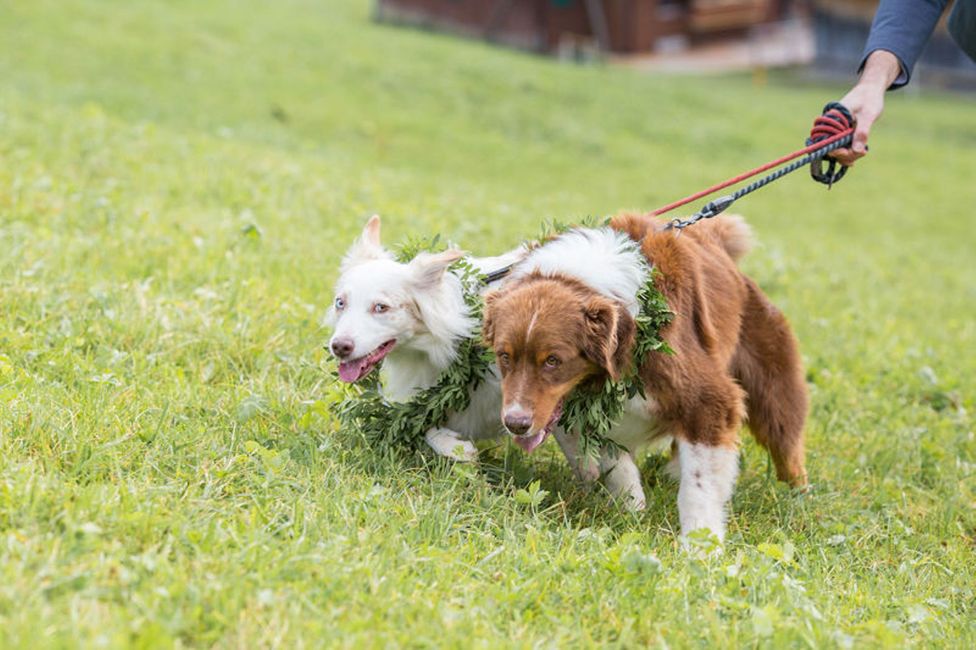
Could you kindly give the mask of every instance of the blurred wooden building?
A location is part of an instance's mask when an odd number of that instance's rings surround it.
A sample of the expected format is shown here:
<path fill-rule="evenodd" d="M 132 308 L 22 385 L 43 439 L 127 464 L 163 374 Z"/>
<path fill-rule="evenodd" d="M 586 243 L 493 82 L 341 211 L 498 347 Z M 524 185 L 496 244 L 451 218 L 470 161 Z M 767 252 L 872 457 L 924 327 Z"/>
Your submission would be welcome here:
<path fill-rule="evenodd" d="M 540 52 L 554 52 L 565 40 L 591 39 L 601 51 L 617 53 L 645 53 L 654 51 L 660 40 L 669 37 L 683 37 L 692 43 L 714 37 L 743 33 L 753 26 L 777 20 L 791 0 L 376 0 L 376 16 L 379 20 L 445 30 Z"/>

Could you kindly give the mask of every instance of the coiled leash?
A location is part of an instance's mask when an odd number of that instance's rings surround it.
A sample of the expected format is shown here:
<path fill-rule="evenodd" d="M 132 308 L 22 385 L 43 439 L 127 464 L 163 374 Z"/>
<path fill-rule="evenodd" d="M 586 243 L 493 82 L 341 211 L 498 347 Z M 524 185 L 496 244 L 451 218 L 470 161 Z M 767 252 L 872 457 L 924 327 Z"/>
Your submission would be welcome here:
<path fill-rule="evenodd" d="M 838 102 L 831 102 L 826 105 L 821 116 L 816 118 L 805 147 L 768 163 L 657 209 L 647 216 L 658 216 L 788 162 L 794 161 L 770 174 L 730 194 L 711 201 L 688 219 L 674 219 L 664 226 L 661 230 L 674 230 L 678 233 L 685 228 L 704 219 L 715 217 L 724 211 L 741 197 L 753 192 L 778 179 L 809 164 L 812 178 L 830 187 L 844 177 L 848 167 L 825 157 L 835 150 L 849 146 L 853 138 L 855 120 L 847 108 Z M 486 274 L 483 282 L 490 284 L 507 276 L 513 266 L 509 265 Z"/>
<path fill-rule="evenodd" d="M 812 178 L 830 187 L 845 175 L 847 167 L 826 156 L 835 150 L 849 146 L 853 138 L 855 121 L 848 109 L 838 102 L 831 102 L 826 105 L 821 116 L 815 119 L 813 128 L 804 148 L 796 151 L 653 211 L 648 216 L 657 216 L 791 161 L 788 165 L 729 194 L 709 202 L 696 213 L 687 219 L 672 219 L 662 230 L 681 230 L 701 220 L 714 217 L 723 212 L 737 200 L 792 172 L 809 164 Z"/>

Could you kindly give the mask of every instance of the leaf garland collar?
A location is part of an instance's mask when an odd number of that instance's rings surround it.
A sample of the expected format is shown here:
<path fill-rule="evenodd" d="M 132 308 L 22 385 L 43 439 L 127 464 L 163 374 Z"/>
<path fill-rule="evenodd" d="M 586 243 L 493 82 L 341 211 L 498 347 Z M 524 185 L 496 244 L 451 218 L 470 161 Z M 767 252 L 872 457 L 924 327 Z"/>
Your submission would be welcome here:
<path fill-rule="evenodd" d="M 469 407 L 472 395 L 491 370 L 495 355 L 483 345 L 481 334 L 482 306 L 481 290 L 485 277 L 465 259 L 454 263 L 449 270 L 461 278 L 465 302 L 472 317 L 478 324 L 470 336 L 459 342 L 455 360 L 442 372 L 435 384 L 419 391 L 411 399 L 401 402 L 390 402 L 382 394 L 378 368 L 357 384 L 343 386 L 344 398 L 340 401 L 336 412 L 341 424 L 357 431 L 370 443 L 412 449 L 422 448 L 427 431 L 445 424 L 452 413 L 462 412 Z M 651 352 L 672 353 L 659 333 L 674 318 L 665 299 L 653 281 L 656 271 L 649 267 L 646 282 L 637 295 L 639 311 L 636 317 L 636 334 L 631 363 L 626 375 L 616 382 L 608 378 L 578 387 L 566 398 L 559 424 L 566 430 L 580 433 L 580 452 L 594 457 L 604 450 L 615 453 L 621 446 L 608 438 L 612 425 L 619 420 L 628 400 L 644 394 L 639 372 L 643 359 Z M 411 240 L 398 249 L 397 260 L 406 263 L 420 252 L 438 249 L 439 236 L 426 240 Z M 539 241 L 545 241 L 569 230 L 569 226 L 552 222 L 547 224 Z M 607 224 L 591 222 L 576 227 L 595 227 Z"/>

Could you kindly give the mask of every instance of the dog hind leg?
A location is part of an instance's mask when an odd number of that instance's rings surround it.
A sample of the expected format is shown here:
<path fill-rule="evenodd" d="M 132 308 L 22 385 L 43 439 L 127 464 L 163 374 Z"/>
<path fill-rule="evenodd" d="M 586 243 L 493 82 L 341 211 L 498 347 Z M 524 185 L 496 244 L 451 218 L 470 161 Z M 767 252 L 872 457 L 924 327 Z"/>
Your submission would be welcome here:
<path fill-rule="evenodd" d="M 749 427 L 758 442 L 768 449 L 775 465 L 778 479 L 797 487 L 805 487 L 807 480 L 804 458 L 804 426 L 808 405 L 808 399 L 798 345 L 786 319 L 751 280 L 747 280 L 748 298 L 744 312 L 739 345 L 732 361 L 731 371 L 747 394 L 746 403 Z"/>

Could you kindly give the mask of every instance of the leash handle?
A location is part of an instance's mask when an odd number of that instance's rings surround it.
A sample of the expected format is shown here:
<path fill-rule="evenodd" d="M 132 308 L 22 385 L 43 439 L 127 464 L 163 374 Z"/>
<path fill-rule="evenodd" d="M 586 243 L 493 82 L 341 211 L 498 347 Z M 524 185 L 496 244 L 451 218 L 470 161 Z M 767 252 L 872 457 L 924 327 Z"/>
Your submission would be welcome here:
<path fill-rule="evenodd" d="M 856 126 L 856 120 L 848 109 L 842 104 L 838 102 L 830 102 L 824 107 L 822 115 L 816 118 L 810 136 L 806 141 L 807 146 L 814 145 L 837 135 L 846 134 L 837 141 L 842 143 L 841 148 L 850 144 L 853 139 L 853 133 Z M 841 180 L 849 168 L 833 158 L 825 157 L 810 163 L 810 169 L 811 177 L 817 182 L 827 185 L 829 189 L 835 183 Z"/>

